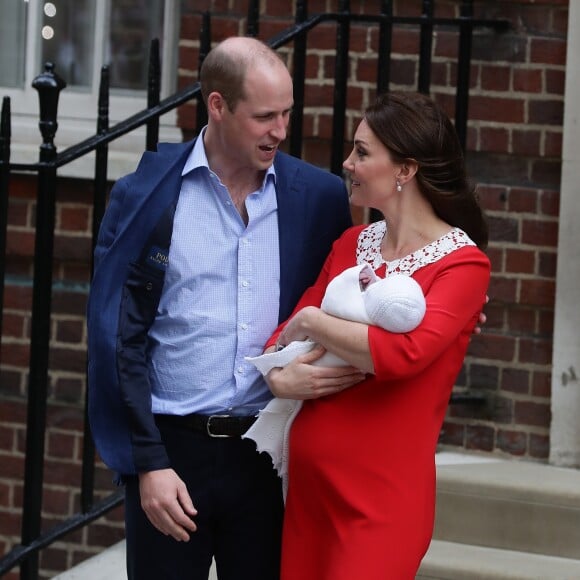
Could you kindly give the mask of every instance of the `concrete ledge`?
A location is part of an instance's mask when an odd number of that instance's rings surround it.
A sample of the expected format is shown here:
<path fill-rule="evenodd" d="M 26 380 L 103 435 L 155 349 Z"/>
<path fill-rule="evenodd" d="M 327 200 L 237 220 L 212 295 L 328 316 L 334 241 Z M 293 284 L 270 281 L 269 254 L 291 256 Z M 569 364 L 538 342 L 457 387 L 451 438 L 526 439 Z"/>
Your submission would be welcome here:
<path fill-rule="evenodd" d="M 437 471 L 437 512 L 434 539 L 576 559 L 580 559 L 580 470 L 513 461 L 496 461 L 487 463 L 469 464 L 439 465 Z"/>
<path fill-rule="evenodd" d="M 580 561 L 570 559 L 476 546 L 433 540 L 428 552 L 423 561 L 416 580 L 573 580 L 580 578 Z"/>
<path fill-rule="evenodd" d="M 70 570 L 55 576 L 53 580 L 127 580 L 125 560 L 125 542 L 121 541 L 100 553 L 76 566 Z"/>

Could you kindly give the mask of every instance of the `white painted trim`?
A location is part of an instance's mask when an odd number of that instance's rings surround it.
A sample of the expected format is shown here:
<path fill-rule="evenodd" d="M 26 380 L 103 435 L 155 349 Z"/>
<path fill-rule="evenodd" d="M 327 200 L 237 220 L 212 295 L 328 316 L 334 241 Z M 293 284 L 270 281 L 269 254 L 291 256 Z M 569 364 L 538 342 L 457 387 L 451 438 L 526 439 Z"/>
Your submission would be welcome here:
<path fill-rule="evenodd" d="M 550 461 L 554 465 L 580 468 L 580 308 L 578 304 L 580 281 L 580 73 L 580 3 L 570 0 L 569 9 L 563 138 L 562 172 L 560 204 L 554 337 L 553 342 L 552 395 L 551 407 L 552 411 Z"/>
<path fill-rule="evenodd" d="M 15 163 L 32 163 L 37 161 L 41 138 L 38 126 L 39 108 L 37 91 L 32 88 L 32 81 L 41 71 L 36 69 L 38 60 L 37 56 L 39 49 L 38 34 L 34 34 L 41 15 L 38 2 L 30 2 L 27 19 L 28 33 L 27 38 L 24 88 L 5 88 L 0 86 L 0 97 L 9 96 L 11 101 L 12 146 L 11 161 Z M 58 130 L 54 141 L 59 151 L 93 136 L 96 131 L 96 120 L 98 112 L 98 89 L 104 56 L 102 39 L 108 22 L 107 14 L 110 0 L 97 0 L 95 11 L 95 25 L 96 29 L 94 49 L 92 86 L 86 90 L 70 87 L 61 92 L 59 100 Z M 179 27 L 179 0 L 165 0 L 164 25 L 163 38 L 168 41 L 163 50 L 161 99 L 174 92 L 177 67 L 177 51 Z M 125 174 L 134 170 L 145 148 L 145 127 L 112 143 L 111 142 L 108 170 L 108 179 L 115 180 Z M 147 95 L 114 94 L 110 94 L 110 127 L 147 108 Z M 181 130 L 177 128 L 177 111 L 171 111 L 161 118 L 159 141 L 178 142 L 182 140 Z M 60 169 L 58 174 L 69 177 L 91 178 L 94 172 L 94 156 L 88 156 Z"/>

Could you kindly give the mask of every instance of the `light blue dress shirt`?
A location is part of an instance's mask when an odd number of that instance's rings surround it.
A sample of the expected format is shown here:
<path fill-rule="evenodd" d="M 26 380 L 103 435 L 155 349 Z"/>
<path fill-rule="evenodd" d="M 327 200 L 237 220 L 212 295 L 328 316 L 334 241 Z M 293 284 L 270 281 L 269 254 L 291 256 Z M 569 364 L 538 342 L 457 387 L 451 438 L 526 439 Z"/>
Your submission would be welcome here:
<path fill-rule="evenodd" d="M 280 270 L 275 172 L 273 166 L 267 172 L 261 187 L 246 198 L 249 220 L 246 227 L 227 189 L 209 168 L 201 133 L 183 169 L 181 190 L 176 211 L 164 287 L 155 321 L 150 331 L 150 375 L 152 386 L 152 411 L 156 413 L 184 415 L 188 413 L 254 415 L 273 397 L 259 372 L 243 357 L 259 355 L 278 322 Z"/>

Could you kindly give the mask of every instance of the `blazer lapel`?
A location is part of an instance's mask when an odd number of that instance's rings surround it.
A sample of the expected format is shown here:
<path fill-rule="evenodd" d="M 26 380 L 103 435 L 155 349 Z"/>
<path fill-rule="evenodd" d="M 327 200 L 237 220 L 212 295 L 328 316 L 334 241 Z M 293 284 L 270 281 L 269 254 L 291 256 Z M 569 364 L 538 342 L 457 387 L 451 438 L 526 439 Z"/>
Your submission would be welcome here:
<path fill-rule="evenodd" d="M 303 188 L 300 188 L 299 171 L 296 165 L 290 167 L 281 156 L 277 156 L 275 164 L 276 174 L 276 186 L 278 210 L 279 243 L 280 263 L 280 297 L 279 322 L 286 320 L 293 310 L 295 298 L 293 288 L 297 277 L 296 273 L 300 271 L 301 251 L 305 243 L 304 219 L 300 219 L 304 209 L 303 196 Z"/>

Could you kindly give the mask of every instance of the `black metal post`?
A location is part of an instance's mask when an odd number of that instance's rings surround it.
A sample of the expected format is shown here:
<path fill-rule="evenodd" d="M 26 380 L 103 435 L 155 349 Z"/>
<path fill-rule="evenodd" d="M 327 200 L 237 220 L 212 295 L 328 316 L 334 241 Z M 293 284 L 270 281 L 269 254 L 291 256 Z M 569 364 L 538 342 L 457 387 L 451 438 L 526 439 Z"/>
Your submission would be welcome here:
<path fill-rule="evenodd" d="M 418 91 L 424 94 L 429 94 L 430 89 L 432 50 L 433 26 L 433 0 L 423 0 L 422 5 L 422 21 L 420 27 L 420 57 L 419 66 Z"/>
<path fill-rule="evenodd" d="M 56 148 L 53 141 L 57 130 L 57 114 L 59 93 L 67 85 L 54 71 L 54 64 L 46 63 L 44 72 L 35 78 L 32 84 L 39 94 L 40 114 L 39 128 L 44 142 L 40 145 L 36 214 L 35 258 L 34 269 L 28 392 L 27 430 L 22 529 L 22 545 L 29 545 L 40 535 L 41 523 L 44 453 L 48 380 L 53 257 L 56 187 Z M 38 576 L 38 553 L 34 553 L 21 564 L 21 580 L 35 580 Z"/>
<path fill-rule="evenodd" d="M 473 0 L 463 0 L 460 9 L 459 42 L 455 112 L 455 126 L 461 146 L 465 150 L 467 138 L 468 104 L 469 98 L 471 58 L 473 34 L 473 25 L 471 19 L 473 15 Z"/>
<path fill-rule="evenodd" d="M 250 37 L 257 37 L 259 33 L 259 20 L 260 0 L 250 0 L 248 7 L 247 26 L 247 31 L 246 35 Z"/>
<path fill-rule="evenodd" d="M 349 58 L 350 20 L 348 17 L 350 13 L 350 0 L 341 0 L 339 4 L 339 11 L 344 17 L 339 20 L 337 28 L 336 59 L 335 74 L 332 139 L 331 162 L 331 172 L 337 175 L 342 175 L 342 168 L 344 148 L 345 117 L 347 98 L 347 82 Z"/>
<path fill-rule="evenodd" d="M 293 63 L 293 71 L 294 105 L 292 115 L 292 120 L 289 151 L 291 155 L 300 158 L 302 157 L 303 123 L 304 111 L 304 100 L 306 65 L 306 51 L 307 37 L 305 32 L 301 32 L 294 40 Z M 306 0 L 297 0 L 296 6 L 295 23 L 299 25 L 306 21 L 308 12 Z"/>
<path fill-rule="evenodd" d="M 149 58 L 148 81 L 148 93 L 147 107 L 150 109 L 158 105 L 160 101 L 160 84 L 161 72 L 160 55 L 159 40 L 156 38 L 151 41 Z M 155 116 L 147 122 L 146 139 L 146 149 L 149 151 L 156 151 L 157 145 L 159 138 L 159 116 Z"/>
<path fill-rule="evenodd" d="M 392 45 L 392 33 L 393 27 L 392 20 L 393 11 L 392 0 L 382 0 L 380 14 L 387 19 L 380 22 L 379 29 L 378 64 L 377 87 L 377 95 L 388 91 L 390 82 L 390 68 Z"/>
<path fill-rule="evenodd" d="M 86 514 L 93 508 L 94 500 L 95 448 L 90 427 L 88 412 L 88 382 L 84 381 L 86 385 L 85 394 L 84 423 L 82 461 L 81 490 L 80 504 L 82 513 Z M 93 270 L 93 256 L 99 229 L 105 211 L 107 187 L 108 153 L 108 143 L 97 145 L 95 153 L 95 170 L 93 198 L 92 233 L 91 272 L 91 279 Z M 97 134 L 102 135 L 108 131 L 109 125 L 109 66 L 103 66 L 101 70 L 98 105 Z"/>
<path fill-rule="evenodd" d="M 201 66 L 205 58 L 211 49 L 211 20 L 210 13 L 206 11 L 202 15 L 202 21 L 200 33 L 200 40 L 198 72 L 198 79 L 200 76 Z M 197 132 L 198 134 L 207 123 L 207 110 L 200 91 L 199 91 L 197 98 L 196 115 Z"/>
<path fill-rule="evenodd" d="M 3 308 L 5 283 L 6 247 L 8 220 L 9 190 L 11 135 L 11 103 L 9 97 L 4 97 L 2 103 L 0 127 L 0 342 L 1 342 L 3 326 Z"/>

